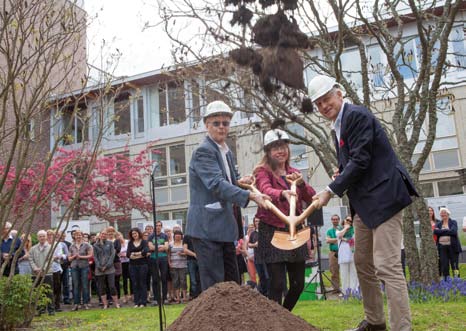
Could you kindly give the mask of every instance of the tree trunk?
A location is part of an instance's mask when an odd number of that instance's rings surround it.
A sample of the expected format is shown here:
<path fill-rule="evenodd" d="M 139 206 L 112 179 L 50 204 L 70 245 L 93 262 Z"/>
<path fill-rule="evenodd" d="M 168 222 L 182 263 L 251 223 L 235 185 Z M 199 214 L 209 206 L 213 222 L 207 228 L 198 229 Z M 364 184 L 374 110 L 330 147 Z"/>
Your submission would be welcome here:
<path fill-rule="evenodd" d="M 410 280 L 418 280 L 421 278 L 420 271 L 420 260 L 419 253 L 417 247 L 414 220 L 415 219 L 411 208 L 407 208 L 404 210 L 403 227 L 403 237 L 405 249 L 406 257 L 406 262 L 409 269 Z"/>
<path fill-rule="evenodd" d="M 415 199 L 413 203 L 409 208 L 405 209 L 405 213 L 403 230 L 407 264 L 410 272 L 410 280 L 427 284 L 437 281 L 439 277 L 438 268 L 438 253 L 432 237 L 432 231 L 428 215 L 427 208 L 422 197 Z M 414 223 L 415 220 L 419 220 L 419 227 L 420 243 L 418 248 L 417 244 Z"/>
<path fill-rule="evenodd" d="M 439 271 L 438 266 L 439 260 L 437 247 L 433 240 L 432 230 L 428 214 L 428 209 L 423 198 L 417 198 L 414 202 L 412 209 L 415 208 L 420 222 L 420 233 L 421 243 L 419 248 L 420 260 L 420 273 L 421 277 L 417 280 L 429 285 L 432 281 L 438 281 L 439 277 Z"/>

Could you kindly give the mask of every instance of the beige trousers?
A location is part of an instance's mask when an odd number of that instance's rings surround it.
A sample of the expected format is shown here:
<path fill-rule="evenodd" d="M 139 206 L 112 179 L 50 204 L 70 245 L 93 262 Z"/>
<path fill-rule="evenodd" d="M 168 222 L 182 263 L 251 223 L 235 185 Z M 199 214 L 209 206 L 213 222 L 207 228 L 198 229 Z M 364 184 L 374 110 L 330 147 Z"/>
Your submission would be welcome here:
<path fill-rule="evenodd" d="M 383 307 L 383 297 L 380 284 L 384 283 L 388 303 L 390 331 L 406 331 L 411 330 L 411 318 L 407 284 L 402 272 L 401 261 L 402 213 L 400 212 L 374 229 L 370 229 L 364 225 L 358 215 L 354 216 L 355 238 L 355 251 L 354 258 L 363 298 L 363 303 L 367 322 L 374 324 L 381 324 L 385 322 Z"/>
<path fill-rule="evenodd" d="M 335 252 L 331 251 L 329 251 L 329 270 L 331 274 L 331 281 L 333 289 L 339 290 L 340 288 L 340 281 L 339 268 L 338 259 L 339 258 L 335 257 Z"/>

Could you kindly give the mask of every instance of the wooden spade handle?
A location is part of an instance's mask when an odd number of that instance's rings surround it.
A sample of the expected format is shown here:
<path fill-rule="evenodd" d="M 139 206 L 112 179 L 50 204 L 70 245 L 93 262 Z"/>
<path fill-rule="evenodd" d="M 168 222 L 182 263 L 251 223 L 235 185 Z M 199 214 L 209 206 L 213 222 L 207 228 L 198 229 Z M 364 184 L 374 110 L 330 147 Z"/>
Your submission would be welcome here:
<path fill-rule="evenodd" d="M 270 210 L 278 217 L 284 222 L 289 225 L 289 222 L 286 215 L 284 215 L 282 211 L 275 206 L 270 200 L 266 200 L 265 202 L 269 210 Z M 263 194 L 254 186 L 254 182 L 253 184 L 240 184 L 238 185 L 253 192 L 257 194 Z"/>

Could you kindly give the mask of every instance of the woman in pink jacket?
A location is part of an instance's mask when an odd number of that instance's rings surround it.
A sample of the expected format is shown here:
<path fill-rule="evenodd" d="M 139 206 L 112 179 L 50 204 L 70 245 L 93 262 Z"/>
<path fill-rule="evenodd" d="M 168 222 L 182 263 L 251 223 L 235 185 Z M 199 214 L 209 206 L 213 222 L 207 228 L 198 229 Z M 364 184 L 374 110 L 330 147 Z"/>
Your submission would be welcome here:
<path fill-rule="evenodd" d="M 295 305 L 304 287 L 305 273 L 305 261 L 308 257 L 306 244 L 294 250 L 282 250 L 272 246 L 271 241 L 275 230 L 288 231 L 287 226 L 274 214 L 270 211 L 259 207 L 255 218 L 260 218 L 258 246 L 256 256 L 256 263 L 265 263 L 270 279 L 269 298 L 281 304 L 286 284 L 286 273 L 288 273 L 290 287 L 283 301 L 283 306 L 291 311 Z M 278 207 L 285 215 L 289 215 L 289 200 L 293 193 L 290 190 L 290 186 L 286 179 L 286 175 L 291 175 L 292 179 L 298 179 L 297 191 L 296 216 L 302 212 L 302 202 L 312 203 L 312 197 L 315 193 L 314 189 L 302 180 L 302 176 L 297 169 L 293 168 L 289 165 L 290 160 L 289 137 L 285 131 L 275 129 L 267 132 L 264 138 L 264 149 L 265 155 L 254 171 L 256 186 L 261 192 L 270 196 L 274 205 Z"/>

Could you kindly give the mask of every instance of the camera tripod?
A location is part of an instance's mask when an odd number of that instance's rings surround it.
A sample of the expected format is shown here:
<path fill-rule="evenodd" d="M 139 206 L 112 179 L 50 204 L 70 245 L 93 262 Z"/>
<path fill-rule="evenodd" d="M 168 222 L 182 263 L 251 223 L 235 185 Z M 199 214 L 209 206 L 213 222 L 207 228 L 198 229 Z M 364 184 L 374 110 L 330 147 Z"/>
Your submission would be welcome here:
<path fill-rule="evenodd" d="M 317 295 L 321 295 L 325 301 L 327 298 L 327 293 L 342 293 L 339 288 L 330 290 L 326 290 L 324 285 L 323 278 L 324 277 L 331 283 L 331 279 L 324 273 L 322 272 L 321 257 L 321 252 L 320 248 L 321 246 L 321 242 L 319 238 L 319 233 L 317 225 L 312 225 L 313 229 L 316 236 L 316 242 L 317 256 L 317 260 L 311 264 L 311 267 L 317 267 L 317 271 L 305 286 L 303 292 L 308 292 L 313 293 Z M 317 287 L 315 291 L 306 291 L 307 289 L 316 279 L 320 284 L 320 292 L 317 291 Z M 312 230 L 311 232 L 311 241 L 312 239 Z"/>

